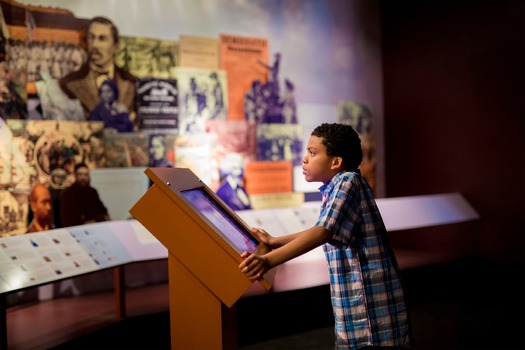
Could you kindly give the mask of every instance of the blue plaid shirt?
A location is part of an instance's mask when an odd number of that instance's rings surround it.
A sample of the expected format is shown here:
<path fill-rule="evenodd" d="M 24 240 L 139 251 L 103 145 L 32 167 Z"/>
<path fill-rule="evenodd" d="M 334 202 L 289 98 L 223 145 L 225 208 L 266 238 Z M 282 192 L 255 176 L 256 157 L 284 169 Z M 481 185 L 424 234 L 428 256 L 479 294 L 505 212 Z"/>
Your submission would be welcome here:
<path fill-rule="evenodd" d="M 397 262 L 386 229 L 369 185 L 359 172 L 341 172 L 333 177 L 330 182 L 319 187 L 323 197 L 320 216 L 315 226 L 321 226 L 332 232 L 332 238 L 323 248 L 329 267 L 330 276 L 331 298 L 335 320 L 336 347 L 342 349 L 355 349 L 365 346 L 410 346 L 410 334 L 408 316 Z"/>

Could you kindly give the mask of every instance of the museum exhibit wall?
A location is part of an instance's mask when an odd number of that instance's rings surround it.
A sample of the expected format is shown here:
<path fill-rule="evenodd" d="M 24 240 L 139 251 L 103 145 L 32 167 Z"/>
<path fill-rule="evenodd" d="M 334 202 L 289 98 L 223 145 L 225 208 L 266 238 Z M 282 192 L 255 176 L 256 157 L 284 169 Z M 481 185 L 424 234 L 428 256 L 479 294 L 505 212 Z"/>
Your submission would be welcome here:
<path fill-rule="evenodd" d="M 2 26 L 5 46 L 4 60 L 9 64 L 6 82 L 13 83 L 22 103 L 5 109 L 3 115 L 6 124 L 3 142 L 13 153 L 3 154 L 2 186 L 10 203 L 19 209 L 6 211 L 4 236 L 23 233 L 29 205 L 26 198 L 35 181 L 44 182 L 58 192 L 74 181 L 70 165 L 84 159 L 93 170 L 98 168 L 159 166 L 153 162 L 154 133 L 161 133 L 165 137 L 166 159 L 170 166 L 189 167 L 216 191 L 228 170 L 218 167 L 240 157 L 227 157 L 226 150 L 234 149 L 242 158 L 248 194 L 264 196 L 262 202 L 269 206 L 267 195 L 286 193 L 270 203 L 277 206 L 302 203 L 305 197 L 292 194 L 316 193 L 318 184 L 307 184 L 301 176 L 300 166 L 306 142 L 312 129 L 322 122 L 349 122 L 358 129 L 367 148 L 363 169 L 378 196 L 384 194 L 382 87 L 378 16 L 378 3 L 363 1 L 339 2 L 297 1 L 259 1 L 239 3 L 235 1 L 171 1 L 131 2 L 128 7 L 117 1 L 24 1 L 4 0 L 2 4 L 6 25 Z M 137 105 L 127 106 L 134 125 L 133 132 L 108 132 L 106 123 L 86 121 L 79 100 L 65 98 L 59 82 L 62 77 L 50 64 L 48 71 L 36 72 L 30 61 L 50 48 L 57 52 L 74 48 L 82 63 L 86 58 L 83 29 L 91 18 L 101 15 L 111 20 L 119 30 L 120 50 L 115 57 L 115 63 L 137 77 Z M 215 114 L 211 107 L 207 106 L 205 132 L 197 134 L 188 120 L 192 110 L 186 104 L 196 85 L 207 88 L 200 96 L 211 101 L 217 100 L 212 84 L 222 90 L 223 114 Z M 277 107 L 265 109 L 262 117 L 247 107 L 251 91 L 257 84 L 278 86 Z M 275 173 L 286 174 L 278 184 L 260 174 L 266 163 L 256 165 L 260 161 L 270 163 Z M 62 165 L 55 169 L 55 159 L 47 156 L 59 144 L 63 144 L 61 153 L 74 155 L 62 158 Z M 148 99 L 172 99 L 173 103 L 159 106 L 149 104 Z M 21 69 L 16 62 L 25 62 Z M 151 125 L 161 125 L 161 131 Z M 169 113 L 161 116 L 160 109 Z M 148 113 L 157 108 L 157 114 Z M 21 56 L 18 50 L 28 53 Z M 25 78 L 27 89 L 22 86 Z"/>
<path fill-rule="evenodd" d="M 363 170 L 378 195 L 384 192 L 382 136 L 382 89 L 378 16 L 378 4 L 374 2 L 262 1 L 239 3 L 235 1 L 167 1 L 131 2 L 129 7 L 118 1 L 22 1 L 6 0 L 1 2 L 5 21 L 2 25 L 3 60 L 6 73 L 2 79 L 14 97 L 2 105 L 2 208 L 2 237 L 23 235 L 31 218 L 29 192 L 35 182 L 42 182 L 52 189 L 54 211 L 60 203 L 57 199 L 61 190 L 73 182 L 72 165 L 85 160 L 91 169 L 93 183 L 98 189 L 114 220 L 130 219 L 127 209 L 134 203 L 127 197 L 148 189 L 147 177 L 142 173 L 147 166 L 167 166 L 154 156 L 158 135 L 162 136 L 168 166 L 189 167 L 219 194 L 219 165 L 235 164 L 241 154 L 244 167 L 245 183 L 253 208 L 257 204 L 268 207 L 301 205 L 311 193 L 318 194 L 319 184 L 306 184 L 302 176 L 300 166 L 306 142 L 312 129 L 322 122 L 348 122 L 358 130 L 367 149 Z M 87 60 L 83 29 L 91 18 L 101 15 L 111 20 L 119 30 L 120 49 L 114 62 L 138 77 L 134 131 L 128 132 L 109 130 L 103 122 L 86 121 L 80 100 L 65 98 L 59 82 L 64 73 L 55 71 L 56 64 L 49 64 L 49 48 L 56 53 L 71 50 L 70 69 L 75 70 Z M 207 108 L 206 132 L 194 133 L 188 122 L 190 114 L 186 98 L 196 83 L 209 88 L 201 96 L 216 102 L 213 86 L 219 85 L 224 96 L 222 114 L 211 114 L 216 110 Z M 246 102 L 257 79 L 264 86 L 279 84 L 281 110 L 266 109 L 260 120 L 246 120 L 254 117 L 244 105 L 238 106 L 239 96 Z M 60 282 L 60 292 L 40 293 L 40 298 L 89 292 L 112 286 L 112 270 L 106 270 Z M 148 264 L 131 264 L 126 270 L 128 286 L 166 280 L 166 261 L 153 261 Z M 149 113 L 159 106 L 147 103 L 154 99 L 171 102 L 161 106 L 166 115 Z M 29 292 L 11 295 L 10 303 L 33 299 Z M 196 110 L 199 111 L 198 97 L 194 97 Z M 149 271 L 147 278 L 140 278 L 143 271 Z M 75 227 L 58 232 L 75 232 Z M 55 212 L 55 224 L 60 222 Z M 150 125 L 162 125 L 162 129 Z"/>
<path fill-rule="evenodd" d="M 525 123 L 524 98 L 524 3 L 519 1 L 454 2 L 432 1 L 419 2 L 385 1 L 381 3 L 382 45 L 384 80 L 386 197 L 460 191 L 482 217 L 477 222 L 396 233 L 393 238 L 398 247 L 416 246 L 427 250 L 470 250 L 474 253 L 498 261 L 512 263 L 501 271 L 502 275 L 524 266 L 524 199 Z"/>

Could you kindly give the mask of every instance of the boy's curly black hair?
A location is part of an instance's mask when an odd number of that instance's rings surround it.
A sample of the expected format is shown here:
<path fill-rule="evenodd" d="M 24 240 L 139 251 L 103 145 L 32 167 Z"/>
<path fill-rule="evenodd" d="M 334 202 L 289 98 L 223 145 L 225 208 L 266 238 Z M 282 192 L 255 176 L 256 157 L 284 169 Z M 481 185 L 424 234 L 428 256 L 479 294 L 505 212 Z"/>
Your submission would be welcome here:
<path fill-rule="evenodd" d="M 324 123 L 316 127 L 310 135 L 322 138 L 322 143 L 326 148 L 327 156 L 332 156 L 341 157 L 343 160 L 343 167 L 345 171 L 356 171 L 361 163 L 362 161 L 362 154 L 361 141 L 357 132 L 350 125 L 335 123 Z"/>

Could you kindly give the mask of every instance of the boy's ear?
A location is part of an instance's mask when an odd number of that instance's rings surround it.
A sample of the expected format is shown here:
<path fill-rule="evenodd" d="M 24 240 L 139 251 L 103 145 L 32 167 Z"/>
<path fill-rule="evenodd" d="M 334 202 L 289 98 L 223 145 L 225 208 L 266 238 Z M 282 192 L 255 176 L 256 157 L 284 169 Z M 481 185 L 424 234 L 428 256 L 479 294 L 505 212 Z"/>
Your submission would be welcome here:
<path fill-rule="evenodd" d="M 333 157 L 332 164 L 332 169 L 336 169 L 338 168 L 342 169 L 343 167 L 343 161 L 342 157 Z"/>

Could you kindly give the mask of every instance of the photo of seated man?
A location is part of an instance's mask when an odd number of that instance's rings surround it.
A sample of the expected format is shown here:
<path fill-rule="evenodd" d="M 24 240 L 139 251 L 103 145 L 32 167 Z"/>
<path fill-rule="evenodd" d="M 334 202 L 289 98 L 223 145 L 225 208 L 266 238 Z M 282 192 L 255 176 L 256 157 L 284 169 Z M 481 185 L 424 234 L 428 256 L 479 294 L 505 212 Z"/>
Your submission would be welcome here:
<path fill-rule="evenodd" d="M 63 227 L 82 225 L 85 224 L 110 220 L 107 208 L 101 200 L 97 190 L 90 185 L 90 170 L 85 163 L 80 163 L 75 166 L 74 173 L 75 181 L 72 185 L 64 189 L 60 196 L 60 214 Z"/>

